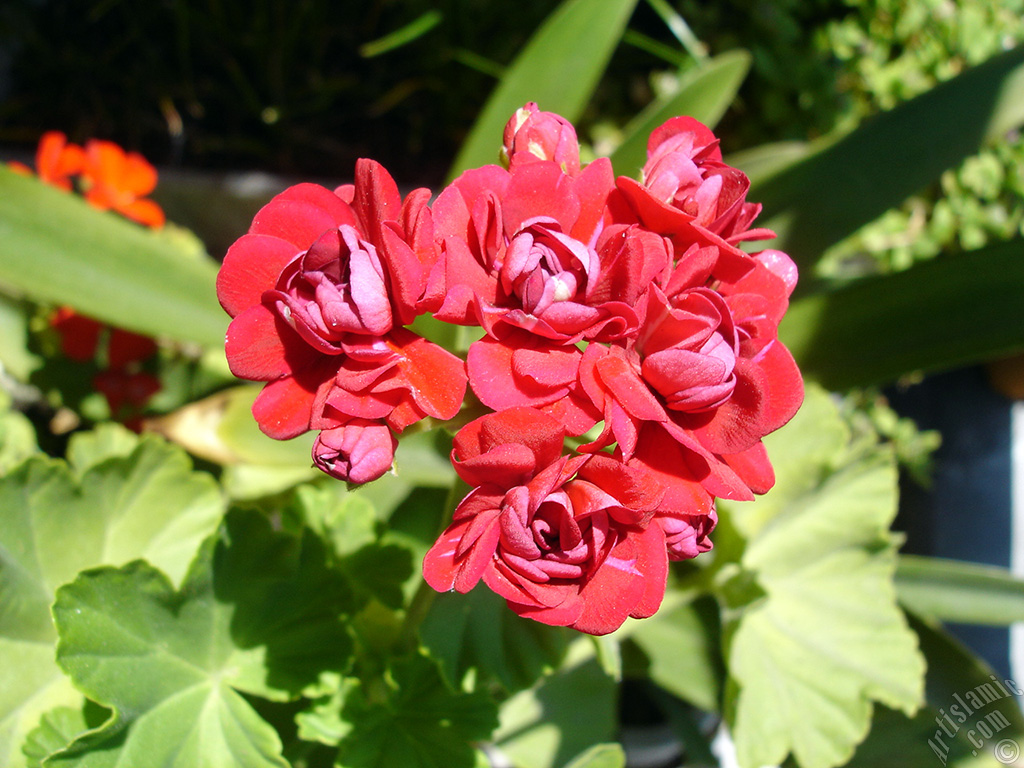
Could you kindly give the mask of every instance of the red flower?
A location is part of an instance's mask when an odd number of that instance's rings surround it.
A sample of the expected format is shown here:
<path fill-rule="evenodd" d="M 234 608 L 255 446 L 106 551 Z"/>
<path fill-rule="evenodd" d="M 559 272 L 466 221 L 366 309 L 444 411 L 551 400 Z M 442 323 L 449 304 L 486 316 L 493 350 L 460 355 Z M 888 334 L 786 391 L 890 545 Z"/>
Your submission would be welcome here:
<path fill-rule="evenodd" d="M 644 464 L 657 467 L 680 461 L 698 475 L 712 494 L 728 498 L 752 498 L 752 493 L 763 493 L 775 482 L 760 439 L 788 421 L 800 406 L 803 396 L 802 378 L 790 354 L 777 338 L 777 328 L 795 281 L 795 269 L 786 255 L 770 250 L 751 260 L 752 270 L 736 283 L 720 283 L 717 291 L 703 286 L 685 287 L 670 279 L 674 290 L 668 295 L 656 286 L 649 292 L 644 325 L 631 345 L 607 348 L 592 344 L 581 358 L 580 379 L 584 390 L 604 416 L 605 429 L 590 449 L 616 443 L 627 459 L 637 456 Z M 679 445 L 666 447 L 656 436 L 661 431 Z"/>
<path fill-rule="evenodd" d="M 435 590 L 469 592 L 481 578 L 521 616 L 593 634 L 605 634 L 618 628 L 628 617 L 644 618 L 655 613 L 665 591 L 668 558 L 665 530 L 656 517 L 677 512 L 662 505 L 664 492 L 652 474 L 605 455 L 561 456 L 564 429 L 556 420 L 530 408 L 512 408 L 480 418 L 463 428 L 456 437 L 451 460 L 465 481 L 479 485 L 457 506 L 453 522 L 424 557 L 424 577 Z M 686 538 L 676 529 L 672 533 L 678 541 Z M 686 545 L 679 545 L 673 553 L 683 552 Z"/>
<path fill-rule="evenodd" d="M 35 156 L 36 172 L 41 181 L 67 191 L 71 189 L 71 178 L 82 171 L 84 164 L 84 154 L 82 148 L 67 141 L 65 134 L 57 131 L 51 131 L 44 134 L 40 139 Z M 25 175 L 32 175 L 31 169 L 20 163 L 10 163 L 11 169 Z"/>
<path fill-rule="evenodd" d="M 158 204 L 144 197 L 154 190 L 157 182 L 157 170 L 141 155 L 134 152 L 127 153 L 114 142 L 92 139 L 86 143 L 82 172 L 86 190 L 85 195 L 88 202 L 99 210 L 112 209 L 130 219 L 146 226 L 157 228 L 165 224 L 165 216 Z"/>
<path fill-rule="evenodd" d="M 511 173 L 495 165 L 467 171 L 441 193 L 433 206 L 437 238 L 443 249 L 442 299 L 434 316 L 447 322 L 480 325 L 496 339 L 509 328 L 519 328 L 562 346 L 583 340 L 610 340 L 626 336 L 636 328 L 637 318 L 633 305 L 651 277 L 667 268 L 667 251 L 653 252 L 648 242 L 634 243 L 643 233 L 627 227 L 606 228 L 610 215 L 606 203 L 614 184 L 609 161 L 602 157 L 572 178 L 553 161 L 539 160 L 514 166 Z"/>
<path fill-rule="evenodd" d="M 279 194 L 257 214 L 249 231 L 230 248 L 218 277 L 218 293 L 222 306 L 234 318 L 228 329 L 226 351 L 231 371 L 243 378 L 268 382 L 254 404 L 253 413 L 265 434 L 287 440 L 310 429 L 335 429 L 358 419 L 386 422 L 395 432 L 426 416 L 449 420 L 460 408 L 467 383 L 462 360 L 402 327 L 422 312 L 428 298 L 428 278 L 436 260 L 427 190 L 416 190 L 403 201 L 391 177 L 379 164 L 363 159 L 356 166 L 356 185 L 332 191 L 312 184 L 300 184 Z"/>

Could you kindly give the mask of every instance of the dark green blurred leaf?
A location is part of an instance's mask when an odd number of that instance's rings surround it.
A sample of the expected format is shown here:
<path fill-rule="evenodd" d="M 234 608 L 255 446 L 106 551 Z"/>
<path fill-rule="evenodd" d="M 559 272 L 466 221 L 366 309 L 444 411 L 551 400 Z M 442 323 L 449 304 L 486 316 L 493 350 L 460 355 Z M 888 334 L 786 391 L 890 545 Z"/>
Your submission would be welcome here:
<path fill-rule="evenodd" d="M 351 768 L 430 768 L 443 765 L 449 768 L 470 768 L 476 764 L 476 752 L 472 743 L 488 739 L 497 725 L 496 707 L 486 693 L 453 691 L 446 686 L 435 664 L 425 657 L 416 656 L 394 663 L 385 690 L 367 690 L 367 684 L 356 684 L 346 696 L 341 717 L 353 726 L 339 744 L 339 764 Z"/>
<path fill-rule="evenodd" d="M 515 111 L 529 101 L 536 102 L 542 110 L 556 112 L 574 122 L 582 112 L 599 80 L 634 8 L 637 0 L 565 0 L 545 21 L 508 68 L 504 77 L 488 99 L 461 148 L 449 175 L 454 177 L 466 169 L 497 162 L 504 126 Z"/>
<path fill-rule="evenodd" d="M 1024 327 L 1019 312 L 1024 298 L 1024 242 L 1020 239 L 954 257 L 930 261 L 893 275 L 863 279 L 841 289 L 795 300 L 780 327 L 780 338 L 789 347 L 805 375 L 834 390 L 889 382 L 904 374 L 919 370 L 930 371 L 984 361 L 1024 350 Z"/>
<path fill-rule="evenodd" d="M 228 317 L 219 306 L 215 292 L 216 265 L 211 261 L 187 256 L 172 241 L 112 213 L 95 211 L 82 199 L 0 167 L 0 283 L 38 301 L 69 305 L 92 317 L 135 332 L 213 347 L 223 346 Z"/>
<path fill-rule="evenodd" d="M 1024 122 L 1024 48 L 1017 48 L 998 56 L 869 121 L 838 141 L 828 140 L 813 155 L 753 186 L 747 198 L 765 205 L 759 224 L 776 230 L 781 238 L 773 245 L 789 253 L 803 268 L 815 263 L 823 251 L 939 177 L 941 173 L 976 152 L 982 145 Z"/>
<path fill-rule="evenodd" d="M 565 768 L 626 768 L 626 755 L 620 744 L 598 744 L 586 750 L 571 761 Z"/>
<path fill-rule="evenodd" d="M 382 37 L 362 45 L 359 49 L 360 56 L 364 58 L 371 58 L 408 44 L 425 34 L 438 25 L 443 19 L 443 14 L 435 9 L 423 14 L 416 19 L 402 27 Z"/>
<path fill-rule="evenodd" d="M 468 669 L 476 669 L 479 674 L 496 679 L 509 691 L 515 691 L 531 686 L 543 675 L 550 672 L 559 665 L 567 649 L 570 632 L 562 627 L 552 627 L 520 617 L 508 608 L 505 601 L 481 584 L 466 595 L 450 593 L 437 596 L 420 630 L 421 641 L 433 657 L 439 661 L 446 676 L 455 685 L 459 685 Z"/>
<path fill-rule="evenodd" d="M 715 57 L 700 68 L 689 73 L 682 79 L 679 90 L 671 96 L 651 104 L 624 128 L 624 140 L 610 157 L 617 174 L 635 177 L 645 161 L 648 136 L 652 130 L 670 118 L 679 115 L 689 115 L 712 127 L 717 123 L 733 100 L 750 67 L 752 57 L 746 51 L 734 50 Z"/>
<path fill-rule="evenodd" d="M 896 576 L 896 583 L 900 602 L 914 613 L 943 621 L 1004 626 L 1024 620 L 1024 581 L 1012 575 L 1007 569 L 973 563 L 926 557 L 903 555 L 899 560 Z"/>

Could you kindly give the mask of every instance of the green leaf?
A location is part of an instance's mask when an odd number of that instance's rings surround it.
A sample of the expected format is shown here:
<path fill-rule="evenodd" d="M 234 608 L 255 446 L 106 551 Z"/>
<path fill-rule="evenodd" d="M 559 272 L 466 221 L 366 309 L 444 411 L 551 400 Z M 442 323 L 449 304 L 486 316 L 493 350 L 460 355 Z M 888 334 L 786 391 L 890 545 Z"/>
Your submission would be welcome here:
<path fill-rule="evenodd" d="M 500 709 L 500 727 L 494 738 L 497 751 L 512 762 L 515 768 L 554 768 L 567 762 L 584 750 L 598 744 L 614 740 L 618 728 L 617 711 L 618 689 L 617 682 L 607 675 L 595 657 L 593 645 L 588 638 L 581 637 L 572 643 L 565 663 L 556 673 L 543 679 L 532 688 L 518 692 L 503 703 Z"/>
<path fill-rule="evenodd" d="M 339 744 L 339 764 L 351 768 L 422 768 L 445 766 L 449 768 L 474 768 L 477 758 L 471 742 L 487 740 L 497 725 L 496 706 L 484 692 L 457 692 L 448 688 L 434 663 L 420 655 L 394 662 L 382 691 L 375 690 L 360 682 L 346 695 L 342 717 L 352 728 Z"/>
<path fill-rule="evenodd" d="M 450 593 L 438 594 L 420 629 L 420 640 L 434 658 L 439 660 L 446 677 L 454 685 L 459 685 L 469 670 L 475 669 L 479 675 L 495 679 L 508 691 L 517 691 L 531 686 L 542 676 L 555 670 L 565 656 L 570 636 L 570 631 L 520 617 L 507 608 L 506 601 L 481 584 L 466 595 Z"/>
<path fill-rule="evenodd" d="M 719 651 L 720 633 L 717 610 L 705 603 L 687 603 L 668 611 L 662 611 L 644 622 L 636 622 L 629 636 L 640 648 L 648 659 L 647 675 L 649 679 L 663 689 L 705 711 L 719 711 L 722 681 L 724 677 L 723 662 Z"/>
<path fill-rule="evenodd" d="M 325 565 L 323 546 L 311 532 L 300 537 L 272 531 L 268 520 L 255 513 L 231 513 L 221 536 L 208 539 L 178 592 L 163 573 L 141 560 L 118 569 L 104 568 L 87 571 L 58 591 L 53 615 L 60 636 L 57 661 L 87 697 L 113 710 L 113 715 L 101 728 L 86 732 L 45 764 L 49 766 L 85 766 L 114 754 L 119 764 L 285 766 L 277 733 L 255 713 L 239 692 L 285 701 L 318 684 L 323 675 L 345 669 L 352 648 L 341 614 L 347 607 L 348 585 Z"/>
<path fill-rule="evenodd" d="M 29 768 L 38 768 L 48 756 L 63 748 L 83 731 L 98 727 L 109 718 L 109 711 L 92 702 L 86 700 L 83 706 L 75 708 L 59 706 L 43 715 L 38 726 L 30 732 L 25 741 L 23 749 Z"/>
<path fill-rule="evenodd" d="M 933 768 L 938 764 L 949 768 L 994 768 L 1017 764 L 1015 757 L 1024 741 L 1024 716 L 1020 711 L 1018 698 L 1021 688 L 1012 680 L 1001 680 L 988 665 L 942 629 L 912 618 L 912 626 L 919 638 L 928 669 L 926 681 L 927 705 L 913 719 L 883 707 L 877 708 L 871 732 L 859 748 L 847 768 Z M 901 745 L 899 750 L 892 749 L 895 744 Z"/>
<path fill-rule="evenodd" d="M 646 148 L 650 132 L 670 118 L 679 115 L 689 115 L 712 127 L 717 123 L 733 100 L 750 67 L 752 57 L 746 51 L 734 50 L 717 56 L 699 68 L 688 73 L 684 76 L 676 93 L 652 103 L 623 129 L 624 140 L 610 157 L 617 174 L 635 177 L 646 161 Z"/>
<path fill-rule="evenodd" d="M 1016 577 L 1004 568 L 939 558 L 903 555 L 899 560 L 896 576 L 896 584 L 900 601 L 905 607 L 917 614 L 939 620 L 963 623 L 1005 626 L 1024 620 L 1024 581 Z"/>
<path fill-rule="evenodd" d="M 27 382 L 31 374 L 41 363 L 40 358 L 28 350 L 28 337 L 29 311 L 24 302 L 18 302 L 0 293 L 0 368 L 18 380 Z"/>
<path fill-rule="evenodd" d="M 435 9 L 423 14 L 404 26 L 378 39 L 365 43 L 359 47 L 359 55 L 364 58 L 372 58 L 410 43 L 428 32 L 439 24 L 443 19 L 443 14 Z"/>
<path fill-rule="evenodd" d="M 927 261 L 897 274 L 859 280 L 841 289 L 800 299 L 794 302 L 780 325 L 780 338 L 792 352 L 804 374 L 835 390 L 889 382 L 904 374 L 920 370 L 931 371 L 984 361 L 1024 350 L 1024 324 L 1020 323 L 1019 307 L 1024 297 L 1024 274 L 1021 257 L 1024 241 L 1019 239 L 958 256 Z"/>
<path fill-rule="evenodd" d="M 10 396 L 0 389 L 0 475 L 30 456 L 38 452 L 35 430 L 30 420 L 22 413 L 11 408 Z"/>
<path fill-rule="evenodd" d="M 727 659 L 730 679 L 725 702 L 741 766 L 779 765 L 790 752 L 802 768 L 828 768 L 844 763 L 867 732 L 874 700 L 912 714 L 922 699 L 924 667 L 915 636 L 896 603 L 893 579 L 896 540 L 888 530 L 896 512 L 897 476 L 892 453 L 879 449 L 850 451 L 837 439 L 844 431 L 827 423 L 841 421 L 837 410 L 828 411 L 828 394 L 812 387 L 807 392 L 810 418 L 799 416 L 764 443 L 781 471 L 776 488 L 767 495 L 774 516 L 756 512 L 760 501 L 747 505 L 721 503 L 722 512 L 737 520 L 740 531 L 757 530 L 742 555 L 741 566 L 755 575 L 768 596 L 747 606 L 729 623 Z M 805 438 L 820 445 L 816 462 L 800 456 L 800 469 L 774 444 L 786 445 Z M 758 520 L 754 527 L 742 520 L 749 513 Z M 820 430 L 833 437 L 821 445 Z M 791 485 L 784 478 L 799 478 Z"/>
<path fill-rule="evenodd" d="M 126 456 L 111 456 L 76 473 L 65 463 L 41 457 L 30 458 L 0 480 L 0 658 L 5 660 L 0 666 L 0 765 L 23 766 L 20 746 L 26 732 L 37 723 L 40 713 L 59 705 L 79 706 L 81 699 L 53 661 L 53 645 L 56 638 L 49 609 L 56 589 L 84 568 L 125 562 L 144 555 L 180 580 L 202 539 L 215 529 L 223 513 L 223 500 L 211 476 L 194 472 L 185 453 L 155 437 L 146 437 Z M 71 452 L 83 462 L 84 447 L 93 438 L 77 436 Z"/>
<path fill-rule="evenodd" d="M 215 347 L 223 346 L 228 317 L 218 305 L 215 290 L 216 264 L 209 260 L 185 257 L 174 243 L 113 213 L 95 211 L 83 199 L 0 167 L 0 282 L 35 300 L 68 305 L 91 317 L 144 334 Z"/>
<path fill-rule="evenodd" d="M 865 123 L 860 128 L 837 140 L 827 138 L 811 156 L 753 186 L 747 198 L 765 205 L 759 224 L 776 230 L 781 238 L 772 245 L 789 253 L 802 268 L 810 267 L 827 248 L 940 177 L 941 173 L 978 151 L 984 144 L 1024 122 L 1024 48 L 1018 48 L 1002 54 Z"/>
<path fill-rule="evenodd" d="M 626 756 L 620 744 L 598 744 L 586 750 L 567 764 L 564 768 L 626 768 Z"/>
<path fill-rule="evenodd" d="M 507 70 L 505 75 L 488 99 L 457 156 L 450 173 L 451 178 L 467 169 L 497 162 L 504 126 L 516 110 L 528 102 L 536 102 L 542 110 L 555 112 L 574 122 L 583 111 L 604 70 L 634 8 L 637 0 L 564 0 L 535 33 Z"/>

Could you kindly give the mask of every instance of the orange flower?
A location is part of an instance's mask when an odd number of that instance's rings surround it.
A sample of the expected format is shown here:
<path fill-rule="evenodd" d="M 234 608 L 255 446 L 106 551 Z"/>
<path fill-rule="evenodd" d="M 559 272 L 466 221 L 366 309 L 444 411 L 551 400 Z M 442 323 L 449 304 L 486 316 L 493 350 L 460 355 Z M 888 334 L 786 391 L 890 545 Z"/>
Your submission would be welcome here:
<path fill-rule="evenodd" d="M 155 168 L 138 153 L 125 151 L 114 142 L 92 139 L 86 142 L 83 175 L 87 187 L 85 195 L 88 203 L 101 210 L 112 209 L 133 220 L 144 225 L 157 228 L 164 224 L 165 216 L 161 208 L 151 200 L 143 198 L 156 187 L 157 175 Z"/>
<path fill-rule="evenodd" d="M 38 177 L 44 182 L 67 191 L 71 190 L 71 177 L 83 171 L 85 155 L 81 147 L 67 142 L 66 134 L 56 131 L 49 131 L 42 136 L 38 145 L 35 160 Z M 9 167 L 16 172 L 26 175 L 32 175 L 31 169 L 20 163 L 12 162 Z"/>

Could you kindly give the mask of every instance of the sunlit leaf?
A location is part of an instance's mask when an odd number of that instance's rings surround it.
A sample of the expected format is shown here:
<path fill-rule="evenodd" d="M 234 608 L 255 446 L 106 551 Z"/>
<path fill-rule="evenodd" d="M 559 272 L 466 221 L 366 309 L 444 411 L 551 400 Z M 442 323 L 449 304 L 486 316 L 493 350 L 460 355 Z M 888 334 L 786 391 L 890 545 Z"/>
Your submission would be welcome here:
<path fill-rule="evenodd" d="M 579 755 L 564 767 L 566 768 L 626 768 L 626 756 L 620 744 L 599 744 L 588 749 Z"/>
<path fill-rule="evenodd" d="M 295 536 L 272 531 L 269 522 L 255 513 L 229 515 L 223 535 L 208 540 L 178 592 L 163 573 L 141 560 L 117 569 L 108 567 L 87 571 L 59 590 L 53 612 L 59 635 L 57 661 L 87 697 L 113 710 L 111 718 L 98 729 L 84 733 L 46 763 L 55 766 L 93 765 L 101 756 L 114 757 L 123 764 L 285 766 L 277 733 L 253 711 L 240 692 L 281 700 L 293 698 L 324 675 L 344 671 L 352 647 L 341 615 L 349 607 L 346 582 L 326 567 L 322 545 L 314 535 Z"/>
<path fill-rule="evenodd" d="M 145 556 L 180 580 L 202 539 L 215 529 L 223 513 L 223 500 L 211 476 L 192 471 L 188 458 L 181 450 L 148 436 L 121 456 L 95 448 L 106 440 L 98 436 L 81 436 L 72 443 L 70 452 L 80 464 L 76 467 L 41 457 L 30 458 L 0 480 L 0 659 L 0 765 L 22 766 L 21 741 L 43 712 L 59 705 L 80 706 L 81 698 L 54 662 L 55 633 L 49 609 L 58 586 L 73 579 L 79 570 L 107 563 L 117 564 Z"/>
<path fill-rule="evenodd" d="M 219 306 L 215 292 L 216 265 L 212 260 L 186 257 L 174 243 L 111 212 L 97 212 L 81 198 L 19 175 L 0 165 L 0 282 L 36 301 L 70 305 L 82 313 L 111 324 L 145 334 L 214 347 L 223 346 L 228 317 Z"/>
<path fill-rule="evenodd" d="M 767 596 L 744 607 L 727 629 L 729 678 L 725 705 L 742 767 L 780 764 L 790 753 L 803 768 L 828 768 L 845 763 L 869 729 L 873 701 L 912 714 L 922 701 L 924 667 L 915 636 L 897 605 L 893 580 L 896 541 L 888 530 L 896 511 L 896 467 L 891 453 L 880 449 L 843 452 L 842 429 L 825 430 L 840 441 L 823 444 L 816 463 L 801 457 L 801 472 L 784 470 L 771 494 L 773 516 L 756 513 L 760 501 L 747 505 L 721 503 L 722 511 L 737 520 L 740 531 L 758 531 L 748 542 L 740 564 L 754 575 Z M 782 445 L 806 435 L 813 442 L 827 412 L 828 394 L 810 387 L 807 397 L 812 406 L 780 431 Z M 771 437 L 765 440 L 772 459 L 782 468 L 791 461 Z M 756 526 L 741 524 L 746 513 L 755 515 Z M 802 477 L 788 488 L 784 477 Z M 840 422 L 839 414 L 833 408 L 830 421 Z"/>

